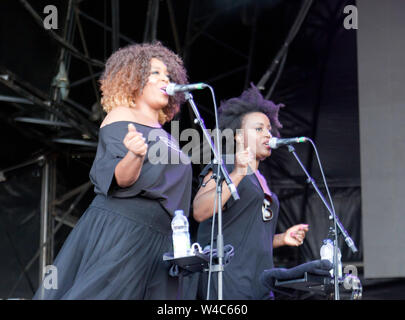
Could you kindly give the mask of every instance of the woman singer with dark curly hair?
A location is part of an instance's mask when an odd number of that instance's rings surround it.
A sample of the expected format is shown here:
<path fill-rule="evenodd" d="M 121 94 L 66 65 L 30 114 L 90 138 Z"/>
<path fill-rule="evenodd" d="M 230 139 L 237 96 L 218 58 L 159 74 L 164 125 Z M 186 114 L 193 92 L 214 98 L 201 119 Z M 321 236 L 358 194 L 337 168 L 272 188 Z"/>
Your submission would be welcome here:
<path fill-rule="evenodd" d="M 189 159 L 180 151 L 178 144 L 161 126 L 171 120 L 183 102 L 181 96 L 168 97 L 165 89 L 170 81 L 182 84 L 187 83 L 187 76 L 181 59 L 173 52 L 157 42 L 152 44 L 138 44 L 119 49 L 108 60 L 101 78 L 102 104 L 107 114 L 100 127 L 98 149 L 90 174 L 90 178 L 95 187 L 96 196 L 67 239 L 54 262 L 58 273 L 58 289 L 47 289 L 42 285 L 35 295 L 35 299 L 175 299 L 177 292 L 177 279 L 169 277 L 168 271 L 162 260 L 163 254 L 172 250 L 171 229 L 171 219 L 176 209 L 181 209 L 188 215 L 191 197 L 192 170 Z M 177 161 L 171 161 L 174 153 Z M 161 162 L 159 156 L 167 160 Z"/>
<path fill-rule="evenodd" d="M 291 246 L 298 246 L 302 244 L 309 225 L 302 224 L 296 225 L 281 234 L 275 234 L 279 208 L 279 203 L 276 195 L 270 190 L 264 177 L 259 171 L 259 163 L 271 155 L 271 149 L 268 142 L 273 135 L 279 136 L 278 130 L 281 126 L 278 116 L 280 105 L 276 105 L 272 102 L 263 98 L 258 89 L 253 86 L 239 97 L 230 99 L 222 103 L 219 112 L 219 130 L 231 129 L 237 152 L 230 157 L 224 156 L 224 163 L 238 191 L 240 199 L 236 201 L 232 198 L 229 190 L 224 181 L 222 195 L 224 243 L 234 246 L 234 256 L 226 266 L 223 273 L 223 298 L 236 300 L 249 299 L 272 299 L 271 293 L 260 282 L 259 278 L 262 272 L 273 267 L 273 248 L 286 245 Z M 193 202 L 194 219 L 200 222 L 198 232 L 198 241 L 203 247 L 210 244 L 216 185 L 212 175 L 217 172 L 217 166 L 209 163 L 200 174 L 202 182 Z M 200 277 L 198 298 L 206 299 L 207 289 L 207 274 L 203 273 Z M 216 274 L 213 274 L 212 280 L 210 299 L 217 299 L 218 284 Z M 214 233 L 214 242 L 217 234 L 217 227 Z"/>

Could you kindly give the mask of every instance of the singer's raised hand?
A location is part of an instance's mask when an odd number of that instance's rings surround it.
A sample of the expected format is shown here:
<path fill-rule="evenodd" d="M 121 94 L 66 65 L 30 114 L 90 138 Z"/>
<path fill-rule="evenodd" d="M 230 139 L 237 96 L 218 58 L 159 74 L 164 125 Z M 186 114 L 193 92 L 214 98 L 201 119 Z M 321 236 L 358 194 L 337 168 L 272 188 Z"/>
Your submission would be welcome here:
<path fill-rule="evenodd" d="M 254 157 L 253 153 L 250 151 L 250 147 L 245 148 L 247 149 L 241 150 L 236 152 L 235 157 L 235 165 L 234 170 L 237 174 L 245 176 L 247 174 L 249 165 L 250 164 Z"/>
<path fill-rule="evenodd" d="M 128 132 L 125 137 L 123 142 L 126 148 L 130 151 L 136 156 L 140 157 L 144 157 L 145 156 L 147 152 L 148 146 L 145 142 L 146 139 L 143 137 L 142 133 L 138 132 L 135 127 L 131 122 L 129 125 L 128 123 Z"/>

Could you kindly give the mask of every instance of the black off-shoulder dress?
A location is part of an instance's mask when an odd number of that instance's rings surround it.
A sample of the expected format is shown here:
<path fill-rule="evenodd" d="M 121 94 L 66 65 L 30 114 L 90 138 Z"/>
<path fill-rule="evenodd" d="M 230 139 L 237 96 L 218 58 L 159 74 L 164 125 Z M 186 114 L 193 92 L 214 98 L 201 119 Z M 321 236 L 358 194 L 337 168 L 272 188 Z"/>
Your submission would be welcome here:
<path fill-rule="evenodd" d="M 177 143 L 167 132 L 160 128 L 155 128 L 128 121 L 119 121 L 100 128 L 98 149 L 90 174 L 96 195 L 92 203 L 82 216 L 66 240 L 53 264 L 57 269 L 57 289 L 48 289 L 42 283 L 33 299 L 175 299 L 178 287 L 177 278 L 171 278 L 161 256 L 166 252 L 172 251 L 171 220 L 175 210 L 182 209 L 187 216 L 189 212 L 191 193 L 192 171 L 189 158 L 182 153 Z M 118 187 L 114 178 L 114 171 L 117 164 L 127 153 L 123 140 L 128 131 L 128 123 L 133 123 L 138 131 L 147 139 L 148 149 L 139 178 L 133 185 L 127 188 Z"/>

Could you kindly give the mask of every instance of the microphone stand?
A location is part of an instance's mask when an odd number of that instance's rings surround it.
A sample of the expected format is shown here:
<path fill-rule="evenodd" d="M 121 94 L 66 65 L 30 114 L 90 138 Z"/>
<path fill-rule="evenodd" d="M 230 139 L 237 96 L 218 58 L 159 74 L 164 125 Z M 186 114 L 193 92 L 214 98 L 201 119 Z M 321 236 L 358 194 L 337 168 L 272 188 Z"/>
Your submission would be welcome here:
<path fill-rule="evenodd" d="M 222 181 L 225 180 L 234 200 L 239 200 L 239 194 L 228 173 L 226 167 L 222 164 L 221 148 L 218 147 L 218 151 L 215 148 L 206 128 L 205 124 L 199 113 L 199 112 L 194 102 L 193 97 L 188 91 L 184 93 L 186 99 L 190 105 L 196 117 L 194 121 L 195 124 L 199 124 L 206 139 L 214 155 L 214 162 L 219 164 L 216 180 L 217 187 L 216 190 L 216 196 L 218 200 L 218 208 L 217 212 L 218 216 L 218 224 L 217 247 L 218 265 L 212 266 L 211 271 L 218 272 L 218 300 L 223 300 L 223 273 L 224 267 L 223 263 L 224 253 L 224 244 L 222 230 Z M 221 143 L 218 140 L 218 146 Z"/>
<path fill-rule="evenodd" d="M 297 155 L 293 146 L 288 145 L 289 152 L 293 154 L 299 164 L 305 173 L 307 177 L 307 183 L 311 183 L 322 201 L 326 207 L 330 214 L 329 219 L 333 219 L 334 223 L 334 227 L 333 232 L 334 238 L 333 245 L 334 243 L 333 256 L 334 280 L 335 300 L 340 300 L 339 289 L 338 259 L 337 257 L 338 251 L 338 227 L 344 238 L 346 243 L 354 254 L 358 251 L 353 241 L 344 228 L 336 215 L 334 211 L 333 212 L 321 192 L 317 186 L 313 178 L 309 174 L 302 163 Z"/>

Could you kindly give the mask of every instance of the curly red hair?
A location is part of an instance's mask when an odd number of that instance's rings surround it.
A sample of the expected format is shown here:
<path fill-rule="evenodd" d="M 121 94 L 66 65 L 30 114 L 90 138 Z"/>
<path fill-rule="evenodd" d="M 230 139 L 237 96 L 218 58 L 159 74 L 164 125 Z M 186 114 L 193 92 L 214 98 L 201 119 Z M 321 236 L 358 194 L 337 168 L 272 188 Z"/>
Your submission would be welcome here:
<path fill-rule="evenodd" d="M 103 108 L 107 113 L 117 106 L 126 105 L 130 107 L 135 107 L 135 98 L 140 95 L 148 80 L 150 74 L 151 62 L 152 57 L 158 59 L 166 65 L 171 81 L 180 84 L 187 84 L 187 74 L 181 58 L 169 49 L 165 47 L 159 42 L 130 45 L 120 49 L 113 53 L 106 62 L 105 69 L 100 79 L 102 96 L 101 101 Z M 180 104 L 184 102 L 184 96 L 179 94 L 169 97 L 169 104 L 159 113 L 159 122 L 162 124 L 171 120 L 180 109 Z"/>

